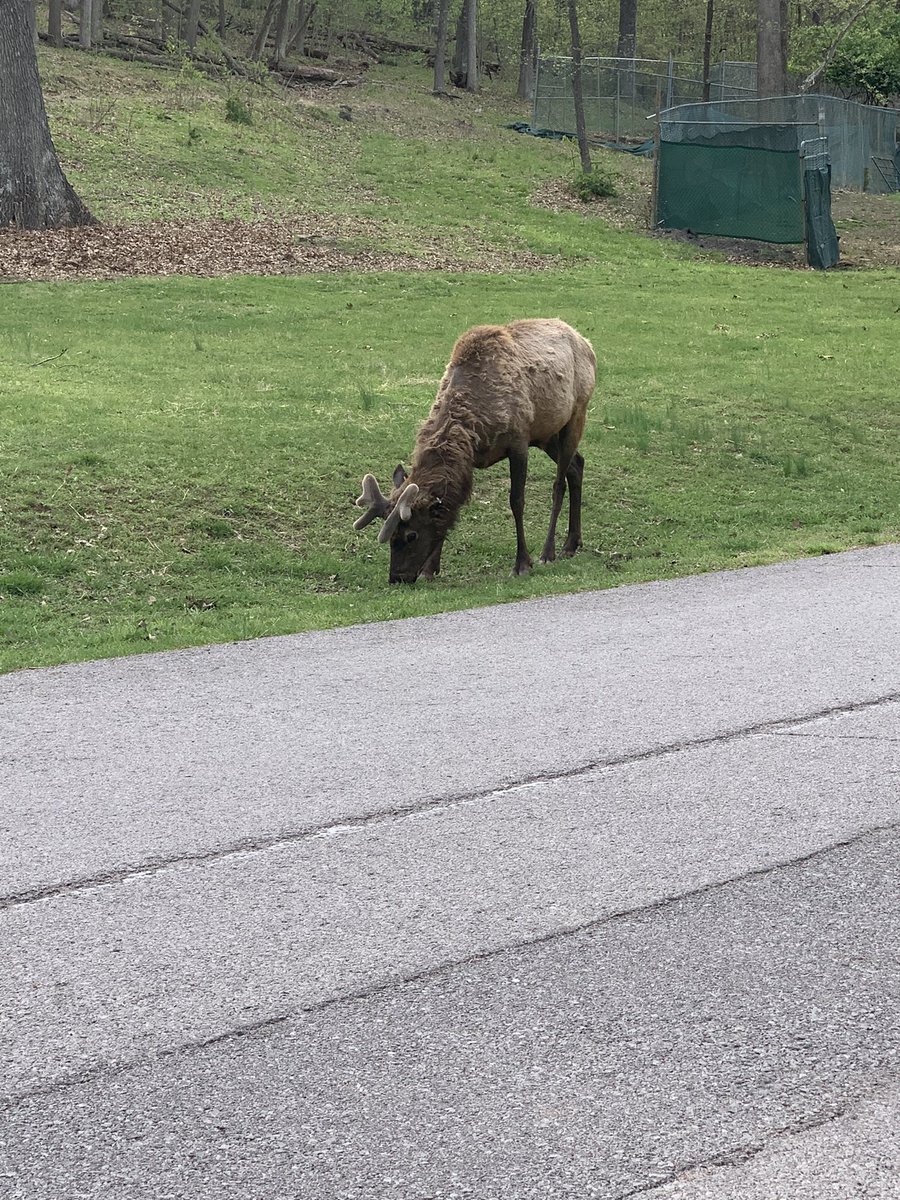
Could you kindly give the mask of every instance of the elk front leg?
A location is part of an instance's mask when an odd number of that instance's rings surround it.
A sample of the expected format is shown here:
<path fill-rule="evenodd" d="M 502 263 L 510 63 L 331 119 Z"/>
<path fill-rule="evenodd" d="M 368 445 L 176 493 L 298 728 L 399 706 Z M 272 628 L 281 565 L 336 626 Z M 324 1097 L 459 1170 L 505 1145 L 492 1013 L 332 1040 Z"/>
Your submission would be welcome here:
<path fill-rule="evenodd" d="M 444 542 L 444 538 L 441 538 L 427 559 L 420 573 L 420 577 L 425 580 L 431 580 L 439 574 L 441 557 Z"/>
<path fill-rule="evenodd" d="M 528 457 L 527 447 L 524 452 L 518 450 L 509 452 L 510 474 L 510 506 L 515 520 L 517 540 L 516 560 L 513 573 L 517 576 L 527 575 L 531 571 L 532 561 L 526 545 L 523 520 Z"/>

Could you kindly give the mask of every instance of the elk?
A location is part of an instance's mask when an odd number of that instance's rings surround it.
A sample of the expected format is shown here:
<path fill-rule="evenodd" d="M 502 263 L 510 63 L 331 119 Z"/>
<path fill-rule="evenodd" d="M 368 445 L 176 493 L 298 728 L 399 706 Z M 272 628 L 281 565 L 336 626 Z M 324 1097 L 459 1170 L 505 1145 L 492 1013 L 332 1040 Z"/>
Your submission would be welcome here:
<path fill-rule="evenodd" d="M 400 464 L 393 474 L 393 491 L 385 497 L 373 475 L 365 475 L 357 505 L 367 510 L 353 525 L 359 531 L 377 518 L 385 519 L 377 541 L 390 544 L 390 583 L 414 583 L 420 576 L 429 580 L 439 573 L 443 543 L 472 492 L 474 468 L 488 468 L 507 457 L 510 471 L 509 501 L 515 521 L 517 541 L 514 575 L 528 575 L 532 565 L 522 526 L 529 447 L 540 447 L 557 463 L 550 522 L 540 559 L 543 564 L 556 559 L 556 527 L 568 483 L 570 520 L 561 555 L 572 556 L 581 545 L 581 501 L 584 460 L 578 449 L 595 380 L 596 359 L 591 344 L 567 323 L 556 319 L 527 319 L 500 326 L 476 326 L 457 339 L 429 415 L 418 432 L 409 473 Z"/>

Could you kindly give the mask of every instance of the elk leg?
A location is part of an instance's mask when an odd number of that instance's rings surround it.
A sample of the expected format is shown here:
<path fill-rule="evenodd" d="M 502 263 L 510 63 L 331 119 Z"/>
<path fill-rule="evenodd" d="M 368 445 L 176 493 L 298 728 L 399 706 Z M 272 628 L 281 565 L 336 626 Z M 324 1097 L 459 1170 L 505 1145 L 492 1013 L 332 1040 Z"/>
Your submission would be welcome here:
<path fill-rule="evenodd" d="M 566 539 L 561 552 L 562 556 L 567 557 L 574 555 L 581 545 L 581 512 L 584 459 L 582 455 L 576 452 L 568 469 L 566 476 L 569 492 L 569 521 Z"/>
<path fill-rule="evenodd" d="M 532 561 L 526 545 L 523 520 L 528 457 L 527 449 L 523 451 L 509 451 L 510 473 L 510 486 L 509 499 L 516 526 L 517 546 L 514 575 L 526 575 L 531 571 Z"/>
<path fill-rule="evenodd" d="M 444 539 L 442 537 L 438 542 L 426 561 L 420 573 L 420 577 L 425 580 L 431 580 L 440 573 L 440 562 Z"/>
<path fill-rule="evenodd" d="M 541 563 L 548 563 L 554 561 L 556 557 L 555 540 L 557 523 L 566 491 L 566 479 L 577 448 L 577 439 L 570 423 L 559 432 L 556 453 L 557 472 L 553 488 L 553 499 L 550 523 L 545 543 L 540 558 Z M 578 498 L 580 506 L 580 489 Z M 548 442 L 548 453 L 551 446 Z"/>

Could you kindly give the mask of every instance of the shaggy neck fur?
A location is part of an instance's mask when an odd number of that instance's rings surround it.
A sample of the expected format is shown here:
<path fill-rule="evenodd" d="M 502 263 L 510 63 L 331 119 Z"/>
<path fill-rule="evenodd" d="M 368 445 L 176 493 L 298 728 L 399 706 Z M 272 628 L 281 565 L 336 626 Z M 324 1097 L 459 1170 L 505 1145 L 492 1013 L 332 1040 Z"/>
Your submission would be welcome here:
<path fill-rule="evenodd" d="M 452 526 L 461 508 L 468 500 L 472 491 L 475 451 L 480 437 L 473 414 L 464 396 L 449 388 L 437 401 L 418 434 L 412 461 L 410 479 L 420 487 L 420 504 L 429 505 L 437 498 L 442 502 L 435 514 L 436 523 L 445 531 Z"/>

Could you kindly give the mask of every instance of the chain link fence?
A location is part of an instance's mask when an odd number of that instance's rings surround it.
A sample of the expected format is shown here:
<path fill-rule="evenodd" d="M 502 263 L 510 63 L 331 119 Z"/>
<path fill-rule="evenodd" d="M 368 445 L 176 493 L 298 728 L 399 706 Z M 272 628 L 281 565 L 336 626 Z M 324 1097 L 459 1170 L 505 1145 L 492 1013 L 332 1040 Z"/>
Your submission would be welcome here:
<path fill-rule="evenodd" d="M 645 140 L 653 134 L 652 117 L 658 105 L 663 108 L 702 100 L 704 91 L 702 66 L 695 62 L 656 59 L 592 58 L 583 59 L 582 76 L 586 125 L 589 137 Z M 575 134 L 575 119 L 572 85 L 573 65 L 571 57 L 539 56 L 535 81 L 532 128 Z M 710 70 L 710 99 L 724 101 L 752 97 L 756 88 L 756 67 L 755 63 L 719 61 Z"/>

